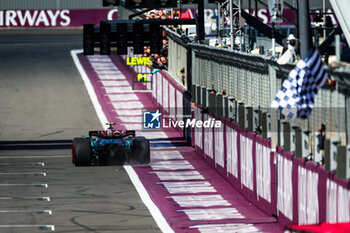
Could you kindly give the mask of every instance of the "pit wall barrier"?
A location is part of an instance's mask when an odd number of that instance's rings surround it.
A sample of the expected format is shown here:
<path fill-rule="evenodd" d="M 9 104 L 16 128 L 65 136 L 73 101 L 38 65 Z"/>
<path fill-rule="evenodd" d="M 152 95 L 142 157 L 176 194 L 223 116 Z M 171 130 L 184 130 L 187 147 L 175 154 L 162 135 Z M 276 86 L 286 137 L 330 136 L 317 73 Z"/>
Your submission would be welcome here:
<path fill-rule="evenodd" d="M 147 90 L 151 90 L 151 99 L 153 104 L 162 112 L 162 117 L 166 116 L 173 121 L 180 121 L 185 120 L 186 116 L 190 116 L 191 112 L 191 97 L 185 89 L 171 77 L 171 75 L 165 71 L 161 70 L 152 75 L 152 83 L 143 83 L 143 89 Z M 134 66 L 129 66 L 136 74 L 141 73 L 152 73 L 152 69 L 147 66 L 136 65 Z M 137 55 L 133 55 L 132 48 L 129 48 L 128 55 L 124 55 L 120 57 L 122 57 L 126 62 L 126 57 L 131 57 Z M 185 133 L 184 129 L 178 126 L 175 127 L 179 132 Z"/>
<path fill-rule="evenodd" d="M 202 106 L 195 105 L 193 115 L 194 119 L 199 120 L 215 119 L 221 121 L 221 128 L 196 128 L 192 130 L 192 144 L 199 155 L 204 159 L 225 179 L 233 186 L 250 202 L 270 216 L 277 216 L 278 222 L 284 226 L 291 224 L 317 224 L 323 222 L 343 222 L 350 221 L 350 181 L 336 178 L 334 172 L 325 171 L 322 167 L 317 165 L 302 158 L 296 158 L 293 153 L 283 151 L 283 147 L 276 148 L 276 152 L 272 152 L 271 139 L 264 139 L 259 135 L 240 128 L 236 122 L 210 114 L 201 114 Z"/>

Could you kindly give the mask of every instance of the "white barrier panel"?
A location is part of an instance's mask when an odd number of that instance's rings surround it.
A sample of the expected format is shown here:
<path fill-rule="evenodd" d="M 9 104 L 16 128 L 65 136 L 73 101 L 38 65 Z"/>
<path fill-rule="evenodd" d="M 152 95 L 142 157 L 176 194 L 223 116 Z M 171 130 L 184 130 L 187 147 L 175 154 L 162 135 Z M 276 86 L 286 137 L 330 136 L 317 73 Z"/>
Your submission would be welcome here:
<path fill-rule="evenodd" d="M 257 200 L 259 200 L 259 196 L 260 197 L 271 203 L 271 178 L 270 157 L 271 149 L 259 143 L 256 143 L 256 171 L 257 193 Z"/>
<path fill-rule="evenodd" d="M 327 194 L 326 198 L 327 204 L 326 212 L 327 210 L 326 217 L 328 222 L 346 222 L 350 221 L 350 191 L 337 184 L 337 183 L 329 179 L 327 179 Z"/>
<path fill-rule="evenodd" d="M 328 222 L 336 222 L 337 220 L 337 185 L 335 182 L 328 179 L 327 180 L 327 194 L 326 198 L 327 202 L 327 206 L 326 211 L 327 209 L 326 217 Z"/>
<path fill-rule="evenodd" d="M 299 225 L 314 224 L 319 224 L 319 216 L 318 193 L 318 174 L 300 166 L 298 168 L 298 213 Z"/>
<path fill-rule="evenodd" d="M 169 102 L 168 97 L 168 92 L 169 82 L 165 79 L 163 79 L 163 110 L 167 112 L 167 113 L 169 112 L 168 105 L 169 107 L 168 100 Z"/>
<path fill-rule="evenodd" d="M 338 185 L 338 209 L 337 213 L 338 217 L 338 222 L 349 222 L 350 220 L 350 191 L 346 189 L 340 185 Z"/>
<path fill-rule="evenodd" d="M 195 127 L 195 142 L 196 146 L 197 146 L 201 149 L 203 149 L 202 140 L 202 128 L 200 127 Z M 195 113 L 194 118 L 197 120 L 201 120 L 201 116 L 200 109 L 197 107 L 195 107 L 194 115 Z"/>
<path fill-rule="evenodd" d="M 157 73 L 157 101 L 161 106 L 162 104 L 162 76 Z"/>
<path fill-rule="evenodd" d="M 176 120 L 175 113 L 176 115 L 176 111 L 175 94 L 175 88 L 171 85 L 169 85 L 169 113 L 172 119 L 175 120 Z"/>
<path fill-rule="evenodd" d="M 157 98 L 157 88 L 156 90 L 157 86 L 157 81 L 156 74 L 154 74 L 152 78 L 153 79 L 152 82 L 152 86 L 153 84 L 152 89 L 152 95 L 156 100 Z"/>
<path fill-rule="evenodd" d="M 241 185 L 245 185 L 248 189 L 253 190 L 253 156 L 252 152 L 253 148 L 252 146 L 253 142 L 248 138 L 241 135 L 240 136 L 240 145 L 241 157 L 240 155 L 241 161 Z"/>
<path fill-rule="evenodd" d="M 292 221 L 293 217 L 293 199 L 292 172 L 292 160 L 289 160 L 286 158 L 277 153 L 278 161 L 278 174 L 277 178 L 278 186 L 277 193 L 278 197 L 277 198 L 277 202 L 278 212 L 280 212 L 287 218 Z"/>
<path fill-rule="evenodd" d="M 233 175 L 236 178 L 238 178 L 238 162 L 237 143 L 237 132 L 233 129 L 232 128 L 227 126 L 226 129 L 227 152 L 227 171 L 228 173 Z"/>
<path fill-rule="evenodd" d="M 177 120 L 183 120 L 183 93 L 182 93 L 178 90 L 176 90 L 176 106 L 177 104 L 176 110 Z"/>
<path fill-rule="evenodd" d="M 215 164 L 216 164 L 224 168 L 224 128 L 222 123 L 221 126 L 221 127 L 216 128 L 215 126 L 214 130 L 215 128 Z"/>
<path fill-rule="evenodd" d="M 209 156 L 209 157 L 213 159 L 214 158 L 213 153 L 213 132 L 212 128 L 208 127 L 209 128 L 204 128 L 205 135 L 204 136 L 204 153 Z M 204 121 L 205 121 L 212 118 L 207 115 L 206 113 L 204 116 Z"/>

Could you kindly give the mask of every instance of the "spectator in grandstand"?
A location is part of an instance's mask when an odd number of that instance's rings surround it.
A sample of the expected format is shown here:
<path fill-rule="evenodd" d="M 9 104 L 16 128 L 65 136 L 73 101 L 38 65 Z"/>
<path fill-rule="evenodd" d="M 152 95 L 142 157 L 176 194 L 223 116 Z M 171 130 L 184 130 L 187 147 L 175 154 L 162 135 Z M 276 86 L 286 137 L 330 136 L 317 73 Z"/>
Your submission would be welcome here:
<path fill-rule="evenodd" d="M 287 39 L 288 43 L 288 50 L 291 52 L 292 56 L 292 61 L 295 61 L 297 58 L 296 50 L 297 40 L 293 34 L 290 34 Z"/>
<path fill-rule="evenodd" d="M 156 12 L 158 18 L 162 18 L 160 17 L 165 16 L 162 10 L 158 10 L 158 12 Z"/>
<path fill-rule="evenodd" d="M 324 123 L 322 123 L 318 125 L 318 130 L 319 134 L 317 136 L 318 141 L 317 144 L 317 149 L 319 153 L 321 150 L 322 156 L 322 164 L 324 164 L 324 150 L 325 138 L 326 124 Z"/>
<path fill-rule="evenodd" d="M 162 47 L 159 54 L 151 54 L 149 46 L 145 46 L 144 49 L 144 56 L 149 56 L 152 63 L 151 68 L 153 68 L 155 72 L 156 72 L 162 69 L 167 69 L 168 63 L 167 57 L 168 55 L 168 38 L 163 38 L 162 43 Z M 146 16 L 146 19 L 167 19 L 167 17 L 162 10 L 158 10 L 160 11 L 153 11 L 149 12 Z M 164 37 L 167 36 L 166 35 L 163 30 L 162 34 L 163 36 Z"/>
<path fill-rule="evenodd" d="M 216 94 L 216 90 L 215 89 L 211 89 L 210 91 L 209 89 L 209 94 Z"/>
<path fill-rule="evenodd" d="M 160 50 L 160 55 L 163 56 L 167 57 L 168 55 L 168 47 L 165 47 Z"/>
<path fill-rule="evenodd" d="M 181 75 L 181 80 L 183 85 L 185 85 L 185 70 L 183 67 L 180 71 Z"/>
<path fill-rule="evenodd" d="M 168 61 L 166 57 L 164 56 L 160 56 L 160 60 L 163 65 L 167 66 L 168 65 Z"/>

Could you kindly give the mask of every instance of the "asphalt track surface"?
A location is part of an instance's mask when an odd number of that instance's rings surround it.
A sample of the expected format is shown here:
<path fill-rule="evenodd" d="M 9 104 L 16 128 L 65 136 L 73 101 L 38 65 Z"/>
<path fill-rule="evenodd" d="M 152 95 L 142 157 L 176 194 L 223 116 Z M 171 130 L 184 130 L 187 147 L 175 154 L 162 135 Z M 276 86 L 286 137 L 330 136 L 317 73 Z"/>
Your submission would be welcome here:
<path fill-rule="evenodd" d="M 93 129 L 100 129 L 101 125 L 89 97 L 83 82 L 70 56 L 71 49 L 81 49 L 82 30 L 49 30 L 0 30 L 0 232 L 49 232 L 53 229 L 57 232 L 159 232 L 157 225 L 140 199 L 123 167 L 119 166 L 97 167 L 74 167 L 71 161 L 71 139 L 82 135 Z"/>

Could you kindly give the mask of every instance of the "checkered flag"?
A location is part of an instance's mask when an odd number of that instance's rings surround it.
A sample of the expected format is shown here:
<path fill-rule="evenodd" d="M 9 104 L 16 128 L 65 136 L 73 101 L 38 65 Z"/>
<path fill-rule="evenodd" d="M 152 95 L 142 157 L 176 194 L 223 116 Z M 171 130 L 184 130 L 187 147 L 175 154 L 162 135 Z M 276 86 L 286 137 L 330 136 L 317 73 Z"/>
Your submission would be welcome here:
<path fill-rule="evenodd" d="M 314 100 L 319 88 L 321 88 L 326 81 L 328 76 L 327 72 L 324 70 L 322 62 L 317 50 L 313 49 L 308 52 L 305 58 L 299 61 L 294 69 L 289 74 L 288 78 L 283 82 L 281 90 L 279 90 L 275 98 L 271 103 L 271 107 L 279 109 L 282 114 L 294 120 L 298 117 L 301 118 L 308 118 L 314 105 Z"/>

